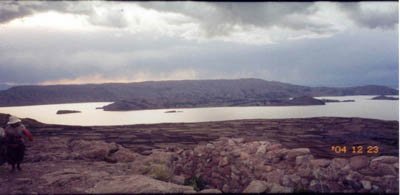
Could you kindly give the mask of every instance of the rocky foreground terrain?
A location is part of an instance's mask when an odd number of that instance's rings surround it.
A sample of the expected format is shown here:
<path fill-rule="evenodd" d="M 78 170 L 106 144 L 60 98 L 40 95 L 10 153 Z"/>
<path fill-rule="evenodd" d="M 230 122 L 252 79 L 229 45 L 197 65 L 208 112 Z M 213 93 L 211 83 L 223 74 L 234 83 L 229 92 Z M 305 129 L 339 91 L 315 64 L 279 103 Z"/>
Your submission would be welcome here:
<path fill-rule="evenodd" d="M 27 118 L 24 122 L 35 136 L 35 141 L 28 144 L 26 158 L 21 172 L 9 173 L 9 169 L 6 165 L 0 166 L 0 194 L 37 193 L 117 193 L 148 192 L 159 193 L 172 192 L 180 193 L 254 192 L 343 192 L 354 193 L 359 192 L 398 193 L 398 121 L 385 121 L 355 118 L 321 118 L 305 119 L 257 120 L 226 121 L 222 122 L 143 125 L 104 127 L 80 127 L 42 124 Z M 376 154 L 337 154 L 331 151 L 330 145 L 351 145 L 354 144 L 380 145 L 380 152 Z M 0 115 L 0 122 L 5 121 L 6 115 Z"/>

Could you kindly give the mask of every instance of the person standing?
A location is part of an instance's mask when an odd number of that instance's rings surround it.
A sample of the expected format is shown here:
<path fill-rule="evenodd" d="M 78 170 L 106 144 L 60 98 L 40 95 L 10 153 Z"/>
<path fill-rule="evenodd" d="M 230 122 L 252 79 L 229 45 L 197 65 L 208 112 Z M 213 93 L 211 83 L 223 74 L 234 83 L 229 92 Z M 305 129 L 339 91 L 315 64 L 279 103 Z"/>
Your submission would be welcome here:
<path fill-rule="evenodd" d="M 26 139 L 33 141 L 33 138 L 31 133 L 27 130 L 23 124 L 22 124 L 20 119 L 14 116 L 10 116 L 7 125 L 5 129 L 5 135 L 6 153 L 6 157 L 7 161 L 12 167 L 11 172 L 14 172 L 15 168 L 15 165 L 17 165 L 17 170 L 21 170 L 20 164 L 22 163 L 24 157 L 25 151 L 25 143 L 24 143 Z"/>

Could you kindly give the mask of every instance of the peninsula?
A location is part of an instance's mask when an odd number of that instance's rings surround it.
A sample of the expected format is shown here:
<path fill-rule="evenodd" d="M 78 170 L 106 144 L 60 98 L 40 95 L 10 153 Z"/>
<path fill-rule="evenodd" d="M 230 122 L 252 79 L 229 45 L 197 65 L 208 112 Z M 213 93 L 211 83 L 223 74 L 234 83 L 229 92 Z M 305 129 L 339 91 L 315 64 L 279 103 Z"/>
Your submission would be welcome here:
<path fill-rule="evenodd" d="M 339 88 L 329 87 L 310 87 L 273 81 L 267 81 L 259 79 L 238 79 L 226 80 L 223 79 L 219 80 L 191 80 L 169 81 L 152 81 L 132 83 L 113 83 L 101 84 L 67 85 L 31 86 L 17 86 L 0 92 L 0 106 L 11 106 L 34 105 L 89 102 L 115 102 L 103 108 L 107 111 L 133 110 L 162 108 L 179 108 L 233 106 L 269 106 L 306 105 L 324 105 L 323 101 L 313 99 L 312 97 L 323 96 L 364 95 L 394 95 L 398 94 L 398 90 L 383 86 L 370 85 L 364 86 Z"/>

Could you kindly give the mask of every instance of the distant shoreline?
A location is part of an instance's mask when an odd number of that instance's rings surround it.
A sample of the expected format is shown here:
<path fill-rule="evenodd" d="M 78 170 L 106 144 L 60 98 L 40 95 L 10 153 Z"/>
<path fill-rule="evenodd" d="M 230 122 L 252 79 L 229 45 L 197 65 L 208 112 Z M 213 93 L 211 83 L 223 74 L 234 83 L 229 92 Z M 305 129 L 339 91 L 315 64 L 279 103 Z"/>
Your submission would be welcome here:
<path fill-rule="evenodd" d="M 250 78 L 246 79 L 197 80 L 165 81 L 144 82 L 136 83 L 117 83 L 74 85 L 23 86 L 14 87 L 0 92 L 0 106 L 12 106 L 35 105 L 89 102 L 111 102 L 120 103 L 133 102 L 132 109 L 155 108 L 167 108 L 192 107 L 196 105 L 258 105 L 279 104 L 283 105 L 292 104 L 286 99 L 306 96 L 310 97 L 323 96 L 364 95 L 398 95 L 398 90 L 384 86 L 370 85 L 351 87 L 310 87 L 274 81 L 268 81 L 260 79 Z"/>
<path fill-rule="evenodd" d="M 0 108 L 9 107 L 18 107 L 31 106 L 50 105 L 69 104 L 74 104 L 93 103 L 105 103 L 110 104 L 115 103 L 112 101 L 85 101 L 81 102 L 74 102 L 56 103 L 50 103 L 32 104 L 16 105 L 4 106 L 0 105 Z M 338 95 L 320 96 L 314 96 L 314 98 L 325 97 L 336 97 L 361 96 L 377 96 L 380 94 L 373 94 L 369 95 Z M 384 96 L 391 97 L 399 97 L 399 95 L 386 95 Z M 214 107 L 228 107 L 226 106 L 211 106 Z M 194 107 L 197 108 L 209 108 L 207 107 Z M 153 109 L 144 109 L 147 110 L 155 110 Z M 100 107 L 96 108 L 99 109 L 103 109 Z M 160 108 L 163 109 L 170 109 L 168 108 Z M 235 107 L 233 106 L 227 106 L 230 107 Z"/>

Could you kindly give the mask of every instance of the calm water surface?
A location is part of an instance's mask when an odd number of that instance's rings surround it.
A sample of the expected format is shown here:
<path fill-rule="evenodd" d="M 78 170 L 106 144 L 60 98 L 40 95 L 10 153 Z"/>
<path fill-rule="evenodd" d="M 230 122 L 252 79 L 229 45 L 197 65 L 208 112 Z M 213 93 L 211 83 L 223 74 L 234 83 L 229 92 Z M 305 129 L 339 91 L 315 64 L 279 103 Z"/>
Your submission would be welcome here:
<path fill-rule="evenodd" d="M 271 107 L 223 107 L 201 108 L 179 109 L 160 109 L 154 110 L 132 111 L 115 112 L 105 111 L 97 108 L 108 104 L 112 102 L 90 103 L 56 104 L 50 105 L 23 106 L 13 107 L 0 107 L 0 113 L 8 113 L 22 118 L 29 117 L 45 123 L 58 124 L 91 126 L 92 125 L 116 125 L 139 124 L 186 122 L 195 122 L 216 121 L 242 119 L 268 119 L 291 118 L 298 118 L 327 116 L 350 117 L 358 117 L 379 119 L 386 120 L 398 120 L 399 116 L 399 106 L 398 101 L 386 100 L 370 100 L 373 96 L 338 96 L 334 97 L 318 97 L 316 98 L 335 99 L 341 100 L 352 99 L 356 101 L 354 102 L 327 103 L 326 105 L 314 106 L 293 106 Z M 55 113 L 60 109 L 75 110 L 80 110 L 82 113 L 58 115 Z M 164 113 L 170 110 L 178 110 L 183 112 L 171 113 Z"/>

